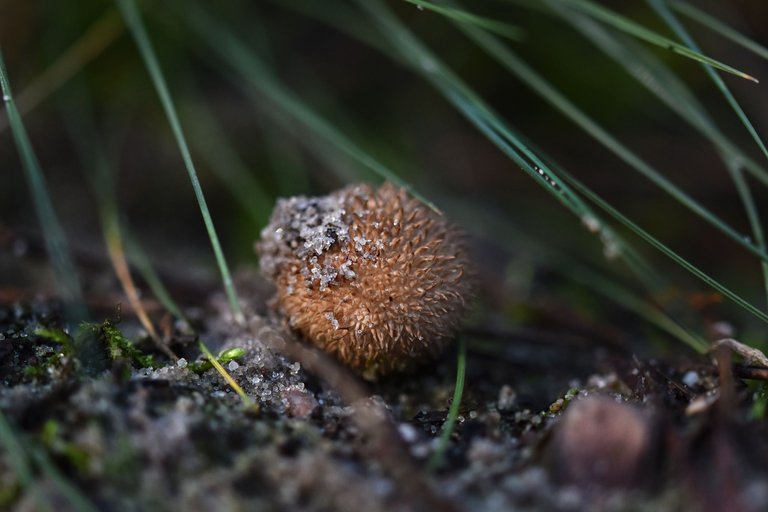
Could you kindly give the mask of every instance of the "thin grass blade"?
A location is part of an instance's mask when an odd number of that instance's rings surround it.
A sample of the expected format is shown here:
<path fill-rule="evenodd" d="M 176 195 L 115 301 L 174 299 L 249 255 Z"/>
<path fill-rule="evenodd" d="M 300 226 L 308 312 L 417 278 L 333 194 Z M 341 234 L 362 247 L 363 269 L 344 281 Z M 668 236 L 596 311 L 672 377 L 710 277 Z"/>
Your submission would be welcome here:
<path fill-rule="evenodd" d="M 122 34 L 124 27 L 115 9 L 110 9 L 96 21 L 73 43 L 42 73 L 28 86 L 17 95 L 17 103 L 20 114 L 24 115 L 33 109 L 46 98 L 59 89 L 70 79 L 108 48 Z M 0 134 L 7 128 L 6 119 L 0 119 Z"/>
<path fill-rule="evenodd" d="M 710 117 L 706 111 L 682 82 L 663 64 L 657 59 L 629 41 L 621 41 L 604 30 L 593 21 L 585 16 L 562 15 L 564 18 L 581 31 L 583 35 L 594 42 L 601 49 L 627 69 L 629 73 L 650 90 L 661 100 L 710 140 L 718 149 L 745 208 L 750 226 L 757 246 L 765 250 L 766 246 L 762 225 L 754 200 L 742 172 L 742 167 L 763 183 L 768 184 L 766 171 L 724 135 Z M 768 294 L 768 263 L 761 259 L 764 285 Z M 709 73 L 717 81 L 723 82 L 710 68 Z M 757 143 L 762 147 L 762 140 Z"/>
<path fill-rule="evenodd" d="M 441 431 L 441 435 L 437 446 L 427 463 L 427 467 L 428 471 L 434 471 L 441 465 L 455 427 L 459 412 L 462 398 L 465 381 L 466 367 L 466 343 L 463 336 L 458 336 L 458 342 L 457 371 L 454 392 L 449 410 Z"/>
<path fill-rule="evenodd" d="M 697 277 L 762 320 L 768 322 L 768 316 L 750 303 L 705 273 L 670 249 L 664 244 L 632 222 L 575 179 L 566 174 L 559 176 L 547 166 L 509 130 L 505 123 L 491 113 L 486 105 L 472 91 L 463 99 L 461 95 L 468 90 L 464 84 L 442 66 L 437 59 L 420 44 L 385 7 L 381 2 L 370 0 L 359 0 L 358 4 L 366 10 L 376 22 L 380 24 L 382 33 L 388 35 L 400 50 L 418 63 L 427 78 L 438 86 L 455 106 L 469 118 L 495 143 L 504 149 L 500 141 L 509 143 L 508 155 L 529 173 L 540 173 L 543 179 L 561 194 L 568 194 L 567 204 L 582 204 L 580 200 L 569 190 L 569 185 L 578 185 L 577 190 L 612 217 Z"/>
<path fill-rule="evenodd" d="M 674 261 L 683 268 L 726 297 L 764 322 L 768 323 L 768 315 L 703 271 L 675 252 L 655 237 L 630 220 L 615 208 L 576 179 L 568 174 L 562 175 L 570 184 L 591 201 L 637 235 L 642 239 Z"/>
<path fill-rule="evenodd" d="M 702 65 L 703 69 L 721 92 L 764 156 L 768 159 L 768 149 L 764 143 L 746 114 L 721 77 L 714 71 L 710 65 L 703 63 Z M 698 51 L 701 49 L 667 6 L 665 2 L 658 0 L 648 0 L 648 2 L 683 42 L 686 46 L 690 47 L 693 51 Z"/>
<path fill-rule="evenodd" d="M 1 51 L 0 52 L 0 86 L 15 144 L 19 152 L 38 218 L 42 229 L 47 253 L 54 271 L 56 283 L 60 293 L 67 304 L 68 314 L 75 320 L 84 319 L 86 314 L 79 278 L 67 246 L 65 236 L 48 193 L 46 181 L 13 98 L 9 80 Z"/>
<path fill-rule="evenodd" d="M 465 10 L 442 6 L 423 0 L 404 0 L 404 1 L 415 5 L 421 9 L 434 12 L 461 23 L 467 23 L 472 24 L 504 37 L 515 40 L 522 40 L 522 30 L 510 24 L 470 13 Z"/>
<path fill-rule="evenodd" d="M 729 158 L 739 161 L 744 169 L 763 184 L 768 186 L 768 171 L 743 151 L 723 133 L 683 82 L 663 63 L 655 56 L 633 41 L 618 34 L 612 34 L 591 18 L 565 9 L 556 8 L 555 13 L 568 22 L 601 50 L 627 70 L 627 72 L 691 125 L 698 130 L 716 146 L 718 150 Z M 559 6 L 559 3 L 549 3 L 553 6 Z"/>
<path fill-rule="evenodd" d="M 190 151 L 168 88 L 152 45 L 134 0 L 116 0 L 125 21 L 137 45 L 159 97 L 170 124 L 191 182 L 215 256 L 235 322 L 242 323 L 244 318 L 231 275 L 218 238 L 195 168 Z"/>
<path fill-rule="evenodd" d="M 679 0 L 671 0 L 670 4 L 673 8 L 690 19 L 695 21 L 763 58 L 768 60 L 768 48 L 745 36 L 740 32 L 727 25 L 714 17 L 687 2 Z"/>
<path fill-rule="evenodd" d="M 492 36 L 473 26 L 459 25 L 460 29 L 501 64 L 524 82 L 533 91 L 541 96 L 574 122 L 587 133 L 641 174 L 693 212 L 725 234 L 735 242 L 768 263 L 768 252 L 749 241 L 744 236 L 722 220 L 632 151 L 592 119 L 511 51 Z"/>
<path fill-rule="evenodd" d="M 27 450 L 43 472 L 53 484 L 61 495 L 69 502 L 73 510 L 80 512 L 97 512 L 97 509 L 86 496 L 69 481 L 66 477 L 52 462 L 45 451 L 40 447 L 28 442 Z"/>
<path fill-rule="evenodd" d="M 742 177 L 741 166 L 732 160 L 726 163 L 746 211 L 755 241 L 757 246 L 765 250 L 765 238 L 759 214 L 747 181 Z M 705 72 L 721 92 L 765 157 L 768 158 L 768 150 L 744 111 L 720 76 L 709 65 L 701 64 Z M 650 0 L 648 2 L 683 42 L 687 46 L 695 51 L 700 51 L 698 45 L 663 1 L 655 0 Z M 765 291 L 768 298 L 768 262 L 761 261 Z"/>
<path fill-rule="evenodd" d="M 273 75 L 261 59 L 233 36 L 209 15 L 196 9 L 188 10 L 190 24 L 218 55 L 264 94 L 272 102 L 283 111 L 326 140 L 379 176 L 407 190 L 415 197 L 435 211 L 440 212 L 435 205 L 414 189 L 412 185 L 401 178 L 390 169 L 360 147 L 325 119 L 312 110 Z"/>
<path fill-rule="evenodd" d="M 167 311 L 176 318 L 188 322 L 177 303 L 176 303 L 158 275 L 155 271 L 149 258 L 146 254 L 141 245 L 129 231 L 125 229 L 125 240 L 126 252 L 130 261 L 136 268 L 154 295 Z"/>
<path fill-rule="evenodd" d="M 708 64 L 720 70 L 757 83 L 759 82 L 755 77 L 712 58 L 692 50 L 641 25 L 603 6 L 588 0 L 556 0 L 587 14 L 615 28 L 642 40 L 704 64 Z"/>
<path fill-rule="evenodd" d="M 6 454 L 5 461 L 15 473 L 18 478 L 21 485 L 33 498 L 40 510 L 48 512 L 53 511 L 53 506 L 46 498 L 41 491 L 34 477 L 32 467 L 22 444 L 10 424 L 0 409 L 0 446 L 3 447 Z"/>
<path fill-rule="evenodd" d="M 209 169 L 225 186 L 258 228 L 263 227 L 268 221 L 272 208 L 272 200 L 265 192 L 263 188 L 224 134 L 224 128 L 219 122 L 206 104 L 202 96 L 196 94 L 193 100 L 182 105 L 182 112 L 188 113 L 187 117 L 196 121 L 190 124 L 190 133 L 195 145 L 199 150 L 200 157 L 204 159 Z"/>

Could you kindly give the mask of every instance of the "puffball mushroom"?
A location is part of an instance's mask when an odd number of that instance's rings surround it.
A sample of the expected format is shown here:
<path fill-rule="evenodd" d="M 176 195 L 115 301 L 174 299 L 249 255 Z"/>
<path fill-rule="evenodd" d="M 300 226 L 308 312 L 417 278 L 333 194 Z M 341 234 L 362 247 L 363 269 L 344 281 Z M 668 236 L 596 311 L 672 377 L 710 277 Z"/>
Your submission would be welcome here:
<path fill-rule="evenodd" d="M 296 197 L 278 200 L 270 221 L 256 245 L 261 271 L 276 287 L 275 306 L 294 330 L 370 380 L 435 356 L 446 346 L 456 332 L 465 309 L 470 286 L 467 277 L 469 264 L 460 232 L 441 216 L 394 185 L 386 183 L 376 190 L 367 185 L 352 185 L 323 197 Z"/>

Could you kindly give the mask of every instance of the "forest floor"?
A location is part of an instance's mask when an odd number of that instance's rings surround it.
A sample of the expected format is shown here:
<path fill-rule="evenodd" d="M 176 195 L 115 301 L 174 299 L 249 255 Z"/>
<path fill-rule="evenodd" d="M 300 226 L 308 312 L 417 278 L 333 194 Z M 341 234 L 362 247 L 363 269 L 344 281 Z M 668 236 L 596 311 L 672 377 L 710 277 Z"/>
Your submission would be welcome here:
<path fill-rule="evenodd" d="M 0 464 L 0 510 L 82 510 L 86 505 L 98 510 L 239 510 L 374 511 L 443 510 L 470 511 L 768 510 L 766 430 L 756 392 L 733 374 L 750 369 L 732 364 L 726 351 L 706 359 L 690 356 L 674 361 L 644 359 L 609 343 L 528 328 L 510 333 L 467 331 L 467 379 L 457 422 L 442 459 L 434 459 L 457 379 L 455 348 L 436 361 L 374 383 L 365 383 L 297 340 L 270 312 L 263 286 L 240 284 L 247 311 L 247 325 L 236 326 L 219 295 L 189 314 L 195 331 L 183 322 L 165 321 L 163 338 L 180 358 L 173 362 L 155 350 L 132 316 L 104 309 L 105 322 L 85 325 L 78 333 L 64 331 L 60 305 L 52 299 L 4 297 L 0 309 L 0 409 L 4 418 Z M 253 403 L 244 402 L 200 353 L 197 335 L 220 360 Z M 141 350 L 124 346 L 123 334 Z"/>

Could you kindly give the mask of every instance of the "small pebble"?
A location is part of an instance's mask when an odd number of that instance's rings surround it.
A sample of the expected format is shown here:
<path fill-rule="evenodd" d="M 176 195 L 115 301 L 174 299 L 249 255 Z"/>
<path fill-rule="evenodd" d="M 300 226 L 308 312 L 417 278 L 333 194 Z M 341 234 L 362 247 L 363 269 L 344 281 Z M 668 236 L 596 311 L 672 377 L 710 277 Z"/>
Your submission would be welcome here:
<path fill-rule="evenodd" d="M 643 475 L 648 474 L 647 466 L 653 443 L 650 421 L 641 409 L 633 405 L 618 402 L 606 396 L 597 395 L 572 402 L 556 426 L 553 438 L 555 451 L 551 470 L 561 482 L 591 487 L 630 487 L 637 483 Z"/>
<path fill-rule="evenodd" d="M 508 385 L 503 385 L 500 390 L 497 401 L 497 409 L 500 411 L 506 411 L 510 410 L 514 407 L 517 397 L 516 393 L 512 387 Z"/>
<path fill-rule="evenodd" d="M 691 387 L 695 386 L 700 382 L 700 378 L 697 372 L 689 371 L 683 376 L 682 381 L 686 386 Z"/>
<path fill-rule="evenodd" d="M 418 440 L 418 433 L 415 427 L 408 423 L 400 423 L 397 428 L 401 438 L 408 443 L 413 443 Z"/>

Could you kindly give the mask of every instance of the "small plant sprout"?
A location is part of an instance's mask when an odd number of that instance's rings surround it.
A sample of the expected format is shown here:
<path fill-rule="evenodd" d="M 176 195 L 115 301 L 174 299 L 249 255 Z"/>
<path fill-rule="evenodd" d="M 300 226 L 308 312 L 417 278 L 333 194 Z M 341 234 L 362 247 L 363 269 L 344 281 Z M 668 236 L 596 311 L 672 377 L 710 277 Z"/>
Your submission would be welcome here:
<path fill-rule="evenodd" d="M 463 314 L 470 288 L 467 272 L 469 264 L 459 231 L 438 214 L 394 185 L 387 183 L 376 190 L 367 185 L 352 185 L 324 197 L 295 197 L 278 201 L 269 223 L 256 246 L 262 273 L 276 285 L 276 309 L 285 316 L 290 326 L 314 344 L 335 356 L 369 380 L 429 358 L 439 353 L 454 335 Z"/>

